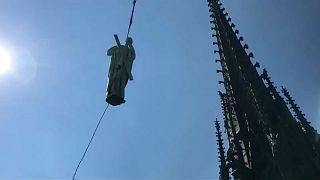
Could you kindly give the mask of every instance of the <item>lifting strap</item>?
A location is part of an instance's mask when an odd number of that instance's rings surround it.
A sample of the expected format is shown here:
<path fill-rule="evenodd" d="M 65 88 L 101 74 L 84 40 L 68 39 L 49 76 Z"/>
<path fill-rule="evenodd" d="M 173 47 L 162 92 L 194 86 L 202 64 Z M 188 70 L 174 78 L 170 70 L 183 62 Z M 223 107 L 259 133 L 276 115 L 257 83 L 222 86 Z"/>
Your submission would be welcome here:
<path fill-rule="evenodd" d="M 98 122 L 89 142 L 81 158 L 77 166 L 73 175 L 72 180 L 77 180 L 75 179 L 78 169 L 80 166 L 89 148 L 91 144 L 98 129 L 100 125 L 101 121 L 103 118 L 109 106 L 109 104 L 108 104 L 100 118 L 100 120 Z"/>
<path fill-rule="evenodd" d="M 127 34 L 127 38 L 128 38 L 132 23 L 133 19 L 134 12 L 136 3 L 136 0 L 133 0 L 133 6 L 131 15 L 129 25 Z"/>

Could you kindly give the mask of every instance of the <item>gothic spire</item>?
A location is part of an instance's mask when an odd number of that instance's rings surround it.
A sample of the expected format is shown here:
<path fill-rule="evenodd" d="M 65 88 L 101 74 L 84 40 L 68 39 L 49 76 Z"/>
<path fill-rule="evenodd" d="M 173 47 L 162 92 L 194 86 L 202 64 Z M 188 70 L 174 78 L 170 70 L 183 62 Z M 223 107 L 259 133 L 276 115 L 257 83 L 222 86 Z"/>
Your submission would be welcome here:
<path fill-rule="evenodd" d="M 216 131 L 217 142 L 219 155 L 220 163 L 220 173 L 219 171 L 220 176 L 220 180 L 229 180 L 230 178 L 229 174 L 229 170 L 226 159 L 225 154 L 225 149 L 223 143 L 221 130 L 220 132 L 220 124 L 218 120 L 216 119 L 215 123 Z"/>
<path fill-rule="evenodd" d="M 320 164 L 320 153 L 315 153 L 301 128 L 295 120 L 282 97 L 280 95 L 265 69 L 261 75 L 258 73 L 259 63 L 252 63 L 251 60 L 254 56 L 252 52 L 248 51 L 249 46 L 243 42 L 243 37 L 239 35 L 239 31 L 234 24 L 222 4 L 219 0 L 207 0 L 210 14 L 210 19 L 212 35 L 215 39 L 213 43 L 218 48 L 213 52 L 220 57 L 215 61 L 222 66 L 217 72 L 222 74 L 223 79 L 218 82 L 224 86 L 225 92 L 219 92 L 221 99 L 224 122 L 228 140 L 227 160 L 231 169 L 230 176 L 237 180 L 248 180 L 291 179 L 298 180 L 302 177 L 312 177 L 319 174 Z M 316 134 L 315 130 L 310 126 L 296 104 L 292 103 L 293 108 L 299 121 L 304 124 L 306 130 Z M 217 132 L 217 138 L 221 137 L 221 133 Z M 218 150 L 220 154 L 222 148 L 219 146 Z M 313 147 L 320 147 L 320 142 L 319 146 L 313 145 Z M 219 158 L 226 159 L 220 155 Z"/>

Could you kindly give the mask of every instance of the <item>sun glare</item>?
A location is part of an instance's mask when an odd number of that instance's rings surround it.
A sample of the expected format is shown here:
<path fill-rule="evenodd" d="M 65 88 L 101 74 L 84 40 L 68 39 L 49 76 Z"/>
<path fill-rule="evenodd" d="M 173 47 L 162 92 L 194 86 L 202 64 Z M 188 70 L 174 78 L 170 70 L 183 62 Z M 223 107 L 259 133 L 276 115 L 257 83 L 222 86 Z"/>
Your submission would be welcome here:
<path fill-rule="evenodd" d="M 0 75 L 6 72 L 11 69 L 11 56 L 9 51 L 4 48 L 0 47 Z"/>

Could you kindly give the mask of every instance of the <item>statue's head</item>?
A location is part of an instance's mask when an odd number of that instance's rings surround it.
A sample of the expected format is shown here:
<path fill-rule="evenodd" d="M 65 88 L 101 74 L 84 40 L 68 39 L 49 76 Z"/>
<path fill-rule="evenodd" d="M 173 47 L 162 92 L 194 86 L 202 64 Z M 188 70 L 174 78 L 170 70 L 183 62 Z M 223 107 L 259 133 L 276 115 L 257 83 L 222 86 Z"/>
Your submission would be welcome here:
<path fill-rule="evenodd" d="M 132 45 L 133 43 L 133 41 L 131 37 L 128 37 L 126 40 L 126 45 Z"/>

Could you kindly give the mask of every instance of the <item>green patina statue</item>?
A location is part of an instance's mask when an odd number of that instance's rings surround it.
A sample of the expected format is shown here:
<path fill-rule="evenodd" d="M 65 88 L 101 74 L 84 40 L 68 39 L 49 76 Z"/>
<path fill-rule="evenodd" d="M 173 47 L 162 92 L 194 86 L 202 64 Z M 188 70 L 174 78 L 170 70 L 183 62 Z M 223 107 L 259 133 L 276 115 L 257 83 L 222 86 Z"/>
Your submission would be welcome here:
<path fill-rule="evenodd" d="M 125 93 L 125 88 L 129 79 L 133 80 L 132 73 L 131 75 L 132 65 L 134 60 L 136 56 L 134 48 L 132 45 L 133 41 L 129 36 L 126 40 L 126 44 L 125 45 L 121 45 L 120 43 L 117 35 L 115 35 L 116 43 L 117 41 L 117 46 L 114 46 L 107 51 L 107 56 L 111 56 L 111 60 L 109 69 L 108 78 L 108 82 L 106 102 L 114 106 L 119 105 L 123 103 L 125 103 L 124 97 Z"/>

